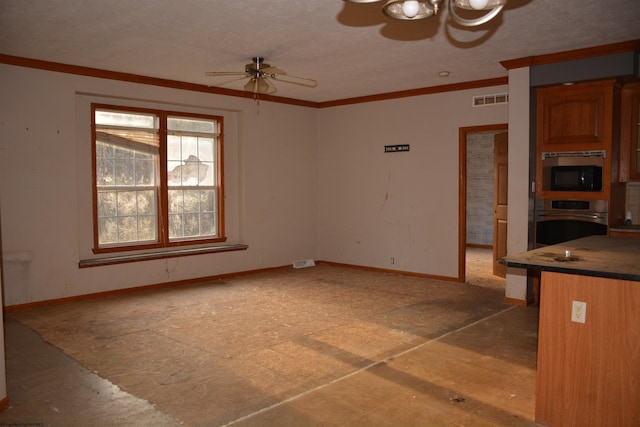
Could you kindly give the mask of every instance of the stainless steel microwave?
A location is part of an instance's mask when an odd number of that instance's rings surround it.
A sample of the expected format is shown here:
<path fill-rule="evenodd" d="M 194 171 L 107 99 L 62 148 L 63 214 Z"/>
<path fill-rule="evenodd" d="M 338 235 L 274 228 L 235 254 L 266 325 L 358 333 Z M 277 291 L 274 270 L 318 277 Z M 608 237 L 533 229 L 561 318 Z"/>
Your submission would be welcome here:
<path fill-rule="evenodd" d="M 553 166 L 551 169 L 551 176 L 550 189 L 553 191 L 582 191 L 591 192 L 602 191 L 602 167 L 593 165 L 572 165 L 570 166 Z"/>

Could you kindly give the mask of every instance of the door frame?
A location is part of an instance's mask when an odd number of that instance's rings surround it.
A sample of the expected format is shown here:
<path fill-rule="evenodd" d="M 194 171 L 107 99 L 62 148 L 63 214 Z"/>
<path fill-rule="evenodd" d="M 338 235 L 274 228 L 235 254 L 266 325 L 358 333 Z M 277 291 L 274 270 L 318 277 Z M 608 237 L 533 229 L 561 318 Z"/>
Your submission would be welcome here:
<path fill-rule="evenodd" d="M 466 221 L 467 201 L 467 134 L 472 133 L 495 131 L 508 131 L 508 123 L 494 124 L 477 126 L 463 127 L 459 128 L 459 192 L 458 247 L 458 282 L 466 282 L 466 236 L 467 226 Z"/>

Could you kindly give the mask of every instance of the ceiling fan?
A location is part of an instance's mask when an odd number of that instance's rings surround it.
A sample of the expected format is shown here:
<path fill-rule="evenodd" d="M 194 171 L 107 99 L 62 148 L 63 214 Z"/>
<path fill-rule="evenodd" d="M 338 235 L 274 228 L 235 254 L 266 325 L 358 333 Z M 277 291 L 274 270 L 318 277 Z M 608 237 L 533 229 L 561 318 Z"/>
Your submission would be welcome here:
<path fill-rule="evenodd" d="M 279 81 L 313 88 L 317 86 L 317 81 L 312 79 L 290 76 L 283 70 L 265 63 L 263 57 L 253 57 L 251 63 L 245 65 L 244 72 L 206 72 L 205 75 L 210 76 L 241 76 L 238 78 L 221 84 L 226 84 L 240 79 L 250 78 L 244 86 L 246 91 L 256 94 L 271 94 L 278 91 L 272 81 Z"/>

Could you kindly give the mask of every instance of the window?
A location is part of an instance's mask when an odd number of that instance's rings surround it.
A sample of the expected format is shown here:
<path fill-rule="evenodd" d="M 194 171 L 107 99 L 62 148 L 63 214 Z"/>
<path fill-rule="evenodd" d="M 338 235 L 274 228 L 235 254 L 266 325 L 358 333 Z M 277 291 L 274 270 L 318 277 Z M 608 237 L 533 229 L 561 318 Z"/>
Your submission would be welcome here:
<path fill-rule="evenodd" d="M 94 253 L 225 241 L 223 220 L 222 151 L 222 117 L 126 108 L 93 104 L 94 202 Z"/>

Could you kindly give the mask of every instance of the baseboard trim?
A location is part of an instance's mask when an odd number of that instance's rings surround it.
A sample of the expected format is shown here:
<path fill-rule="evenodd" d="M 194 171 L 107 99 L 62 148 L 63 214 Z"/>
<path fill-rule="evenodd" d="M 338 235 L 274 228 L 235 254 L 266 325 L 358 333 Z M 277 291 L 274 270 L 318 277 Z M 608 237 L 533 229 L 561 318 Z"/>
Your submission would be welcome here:
<path fill-rule="evenodd" d="M 81 301 L 110 297 L 142 292 L 171 287 L 182 286 L 202 282 L 218 280 L 265 272 L 292 269 L 291 265 L 274 267 L 230 273 L 156 284 L 135 287 L 67 297 L 6 306 L 4 308 L 4 312 L 12 312 L 71 303 Z M 406 271 L 365 266 L 327 261 L 316 261 L 317 264 L 323 264 L 341 267 L 357 269 L 375 272 L 389 273 L 443 281 L 456 282 L 461 282 L 457 277 L 443 276 Z M 515 299 L 505 298 L 506 303 L 526 306 L 528 302 Z"/>
<path fill-rule="evenodd" d="M 389 269 L 365 266 L 350 264 L 333 262 L 329 261 L 324 261 L 320 260 L 315 262 L 339 267 L 358 269 L 376 272 L 399 274 L 401 275 L 417 277 L 438 280 L 456 282 L 460 282 L 457 277 L 443 276 L 420 273 L 413 272 L 400 270 Z"/>
<path fill-rule="evenodd" d="M 5 312 L 13 312 L 43 307 L 65 304 L 75 302 L 109 297 L 137 293 L 171 287 L 182 286 L 202 282 L 218 280 L 235 277 L 265 272 L 292 269 L 291 265 L 267 268 L 209 276 L 170 282 L 121 289 L 74 296 L 62 298 L 39 301 L 21 304 L 12 305 L 3 307 Z"/>
<path fill-rule="evenodd" d="M 529 305 L 529 301 L 520 299 L 505 297 L 504 302 L 507 304 L 516 305 L 525 307 Z"/>

